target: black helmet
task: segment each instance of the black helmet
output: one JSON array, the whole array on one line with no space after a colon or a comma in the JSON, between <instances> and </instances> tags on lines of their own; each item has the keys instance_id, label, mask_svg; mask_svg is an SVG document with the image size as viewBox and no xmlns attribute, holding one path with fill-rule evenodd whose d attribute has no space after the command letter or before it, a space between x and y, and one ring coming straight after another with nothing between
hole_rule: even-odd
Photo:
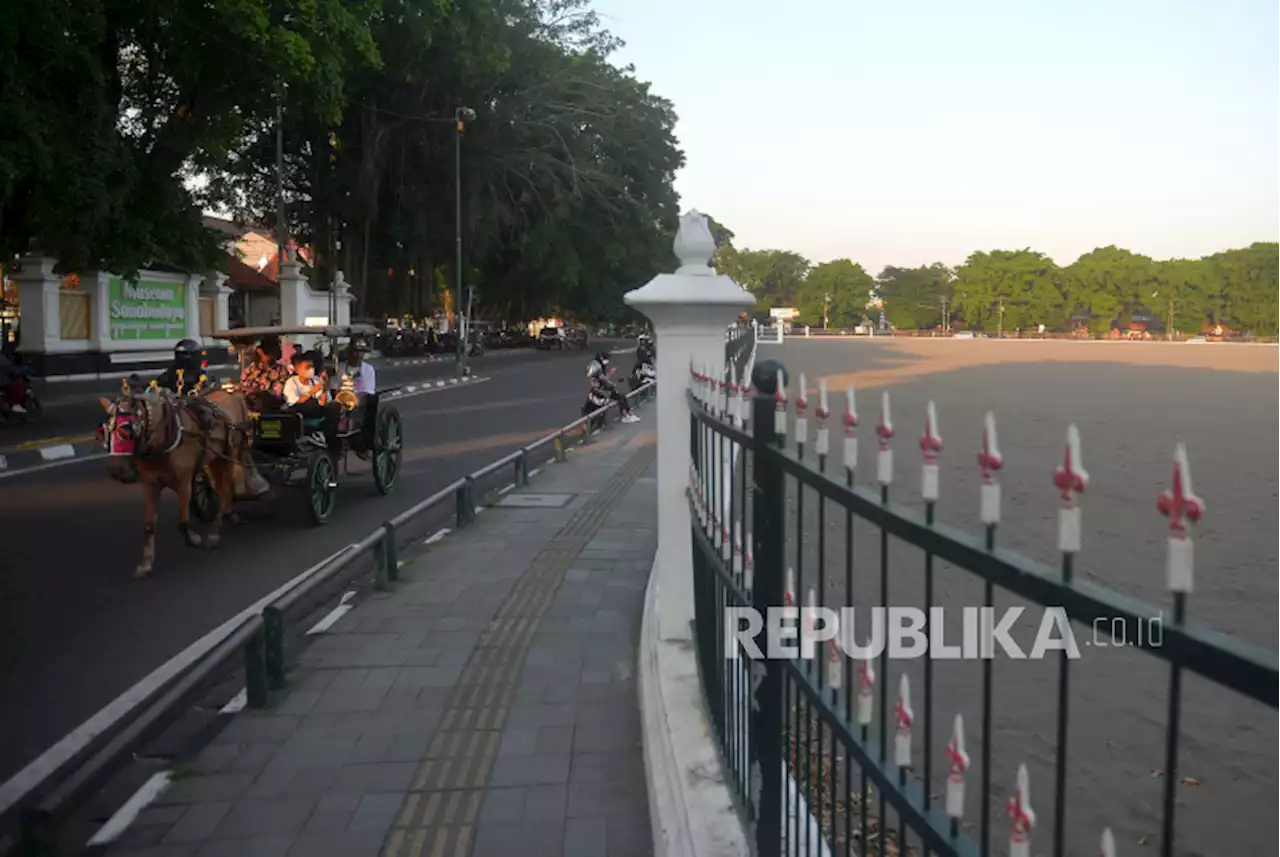
<instances>
[{"instance_id":1,"label":"black helmet","mask_svg":"<svg viewBox=\"0 0 1280 857\"><path fill-rule=\"evenodd\" d=\"M602 351L597 353L596 359L599 363L603 365L608 363L609 359L609 353Z\"/></svg>"},{"instance_id":2,"label":"black helmet","mask_svg":"<svg viewBox=\"0 0 1280 857\"><path fill-rule=\"evenodd\" d=\"M175 345L174 351L175 357L192 356L200 354L202 349L199 343L192 339L187 338L180 341Z\"/></svg>"}]
</instances>

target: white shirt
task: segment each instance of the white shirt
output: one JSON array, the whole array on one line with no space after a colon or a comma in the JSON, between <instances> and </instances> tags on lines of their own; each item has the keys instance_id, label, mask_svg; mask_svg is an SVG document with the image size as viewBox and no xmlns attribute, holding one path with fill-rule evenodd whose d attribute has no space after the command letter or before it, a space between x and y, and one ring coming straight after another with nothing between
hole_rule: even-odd
<instances>
[{"instance_id":1,"label":"white shirt","mask_svg":"<svg viewBox=\"0 0 1280 857\"><path fill-rule=\"evenodd\" d=\"M315 378L304 382L296 373L286 381L283 391L284 397L288 405L292 406L301 401L313 398L310 388L315 382Z\"/></svg>"},{"instance_id":2,"label":"white shirt","mask_svg":"<svg viewBox=\"0 0 1280 857\"><path fill-rule=\"evenodd\" d=\"M376 373L374 368L369 362L362 362L360 366L354 370L348 365L344 364L342 368L343 374L354 374L354 392L359 396L376 392Z\"/></svg>"}]
</instances>

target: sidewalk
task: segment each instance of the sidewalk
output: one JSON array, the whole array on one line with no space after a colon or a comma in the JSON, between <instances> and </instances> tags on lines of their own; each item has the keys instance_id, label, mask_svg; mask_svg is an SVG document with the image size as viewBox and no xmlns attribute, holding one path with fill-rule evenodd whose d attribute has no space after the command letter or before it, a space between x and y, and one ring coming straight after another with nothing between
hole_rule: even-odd
<instances>
[{"instance_id":1,"label":"sidewalk","mask_svg":"<svg viewBox=\"0 0 1280 857\"><path fill-rule=\"evenodd\" d=\"M617 426L535 476L530 487L483 511L473 526L449 535L408 567L392 592L372 594L304 650L284 690L266 711L242 711L107 852L112 857L193 857L277 855L296 857L628 857L652 853L637 684L637 656L645 589L656 545L656 440L650 425Z\"/></svg>"}]
</instances>

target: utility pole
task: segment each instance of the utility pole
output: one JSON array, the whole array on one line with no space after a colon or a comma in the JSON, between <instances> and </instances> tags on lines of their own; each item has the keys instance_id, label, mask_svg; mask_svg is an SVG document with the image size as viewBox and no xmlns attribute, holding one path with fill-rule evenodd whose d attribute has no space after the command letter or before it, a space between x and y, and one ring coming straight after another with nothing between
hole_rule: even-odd
<instances>
[{"instance_id":1,"label":"utility pole","mask_svg":"<svg viewBox=\"0 0 1280 857\"><path fill-rule=\"evenodd\" d=\"M1174 311L1174 303L1172 297L1170 297L1168 303L1168 309L1167 338L1168 341L1173 341L1174 335L1173 321Z\"/></svg>"},{"instance_id":2,"label":"utility pole","mask_svg":"<svg viewBox=\"0 0 1280 857\"><path fill-rule=\"evenodd\" d=\"M832 298L831 293L826 293L824 296L823 319L823 329L824 331L828 329L829 312L829 308Z\"/></svg>"},{"instance_id":3,"label":"utility pole","mask_svg":"<svg viewBox=\"0 0 1280 857\"><path fill-rule=\"evenodd\" d=\"M1004 299L1000 298L998 302L999 319L998 332L998 338L1003 338L1003 317L1005 310L1004 303Z\"/></svg>"},{"instance_id":4,"label":"utility pole","mask_svg":"<svg viewBox=\"0 0 1280 857\"><path fill-rule=\"evenodd\" d=\"M944 328L944 334L949 333L949 316L948 307L949 301L947 295L941 295L940 300L943 314Z\"/></svg>"}]
</instances>

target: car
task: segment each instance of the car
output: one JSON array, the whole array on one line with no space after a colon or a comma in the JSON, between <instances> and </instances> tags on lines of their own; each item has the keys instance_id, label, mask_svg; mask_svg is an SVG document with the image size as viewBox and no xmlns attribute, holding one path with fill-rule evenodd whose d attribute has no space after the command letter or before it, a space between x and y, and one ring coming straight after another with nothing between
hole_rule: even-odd
<instances>
[{"instance_id":1,"label":"car","mask_svg":"<svg viewBox=\"0 0 1280 857\"><path fill-rule=\"evenodd\" d=\"M975 337L972 331L960 331L953 334L952 339L974 339Z\"/></svg>"},{"instance_id":2,"label":"car","mask_svg":"<svg viewBox=\"0 0 1280 857\"><path fill-rule=\"evenodd\" d=\"M547 326L541 329L536 340L536 347L540 350L549 350L551 349L564 350L565 346L565 337L563 332L560 328Z\"/></svg>"},{"instance_id":3,"label":"car","mask_svg":"<svg viewBox=\"0 0 1280 857\"><path fill-rule=\"evenodd\" d=\"M1184 341L1188 344L1198 344L1207 343L1206 337L1197 335L1189 338Z\"/></svg>"}]
</instances>

